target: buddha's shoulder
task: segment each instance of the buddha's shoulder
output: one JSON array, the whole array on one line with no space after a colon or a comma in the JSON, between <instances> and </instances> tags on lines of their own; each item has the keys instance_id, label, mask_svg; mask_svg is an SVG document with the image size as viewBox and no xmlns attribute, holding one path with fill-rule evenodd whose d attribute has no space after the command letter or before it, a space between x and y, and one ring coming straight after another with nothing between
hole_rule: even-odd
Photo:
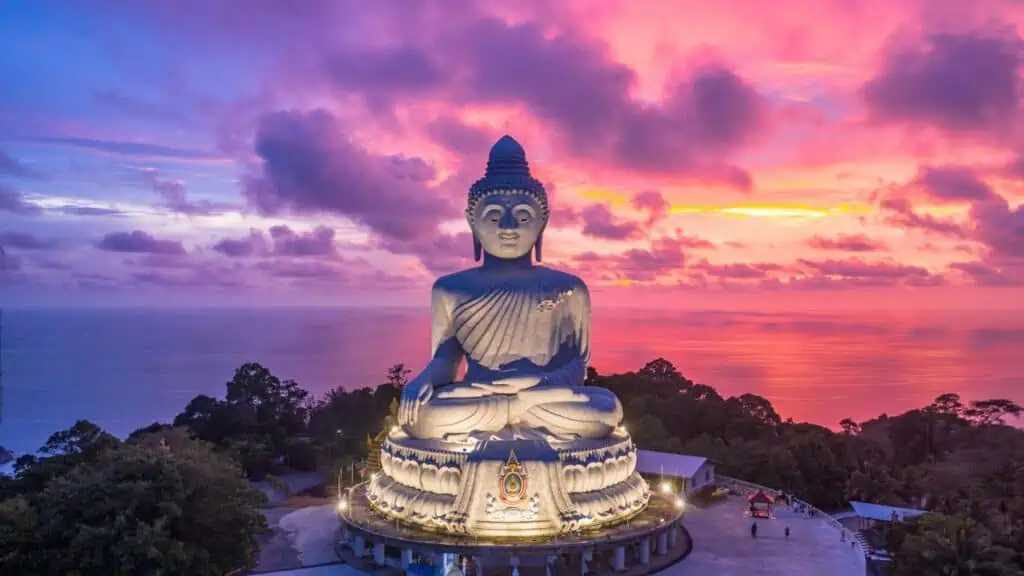
<instances>
[{"instance_id":1,"label":"buddha's shoulder","mask_svg":"<svg viewBox=\"0 0 1024 576\"><path fill-rule=\"evenodd\" d=\"M433 285L433 292L443 294L459 294L467 292L473 292L479 289L491 289L495 281L493 277L483 273L481 268L472 268L442 276L436 279ZM583 280L573 274L544 266L534 266L529 273L528 283L536 282L538 286L576 291L585 293L587 288Z\"/></svg>"},{"instance_id":2,"label":"buddha's shoulder","mask_svg":"<svg viewBox=\"0 0 1024 576\"><path fill-rule=\"evenodd\" d=\"M448 293L461 292L479 282L479 268L468 269L438 277L435 281L432 288L433 292Z\"/></svg>"},{"instance_id":3,"label":"buddha's shoulder","mask_svg":"<svg viewBox=\"0 0 1024 576\"><path fill-rule=\"evenodd\" d=\"M568 289L576 291L586 291L587 288L585 282L577 276L571 273L544 266L538 266L534 268L537 271L538 279L546 284L554 285L562 289Z\"/></svg>"}]
</instances>

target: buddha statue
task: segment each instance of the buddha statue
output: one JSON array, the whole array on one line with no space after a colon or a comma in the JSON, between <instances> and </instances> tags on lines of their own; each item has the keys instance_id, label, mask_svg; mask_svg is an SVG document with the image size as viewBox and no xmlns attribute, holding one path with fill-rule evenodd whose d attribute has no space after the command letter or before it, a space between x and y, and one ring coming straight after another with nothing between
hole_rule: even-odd
<instances>
[{"instance_id":1,"label":"buddha statue","mask_svg":"<svg viewBox=\"0 0 1024 576\"><path fill-rule=\"evenodd\" d=\"M432 287L432 358L422 372L412 379L403 391L398 413L399 424L408 436L421 439L456 440L492 435L500 432L540 434L551 440L606 438L622 420L622 406L612 392L583 385L590 354L590 300L586 284L576 276L540 265L543 235L550 213L545 187L531 175L523 147L507 134L491 148L485 176L470 187L466 217L473 234L474 257L482 265L439 278ZM456 380L463 357L468 362L463 379Z\"/></svg>"},{"instance_id":2,"label":"buddha statue","mask_svg":"<svg viewBox=\"0 0 1024 576\"><path fill-rule=\"evenodd\" d=\"M426 367L403 390L396 423L380 446L380 469L366 484L366 498L374 510L397 521L449 533L480 537L529 538L565 534L624 521L646 509L650 494L648 485L635 470L637 449L621 423L622 405L611 391L583 385L590 354L590 300L586 285L578 277L540 265L544 231L551 213L543 185L531 176L523 147L506 135L491 148L485 176L470 187L466 216L472 231L474 257L481 265L437 279L432 289L432 356ZM459 376L463 360L467 363L463 377Z\"/></svg>"}]
</instances>

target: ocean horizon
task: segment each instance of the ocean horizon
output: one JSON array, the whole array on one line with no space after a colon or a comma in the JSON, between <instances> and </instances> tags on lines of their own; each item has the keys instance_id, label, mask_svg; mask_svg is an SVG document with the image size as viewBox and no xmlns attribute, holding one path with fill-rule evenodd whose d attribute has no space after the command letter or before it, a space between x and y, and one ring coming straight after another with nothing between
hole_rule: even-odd
<instances>
[{"instance_id":1,"label":"ocean horizon","mask_svg":"<svg viewBox=\"0 0 1024 576\"><path fill-rule=\"evenodd\" d=\"M35 451L50 434L85 418L120 436L156 421L169 422L197 393L220 397L235 368L248 361L259 362L283 379L292 379L318 397L337 386L351 389L384 383L388 367L401 362L415 372L422 368L429 356L429 316L420 308L319 308L279 307L255 309L5 309L3 317L3 381L0 444L18 453ZM603 374L637 370L655 357L669 359L686 378L715 387L723 396L754 393L769 399L782 417L835 428L842 418L863 420L927 405L938 394L954 392L966 399L1007 398L1024 404L1024 374L1020 369L1024 348L1024 318L1013 314L959 311L757 313L716 311L648 311L615 309L594 311L592 365Z\"/></svg>"}]
</instances>

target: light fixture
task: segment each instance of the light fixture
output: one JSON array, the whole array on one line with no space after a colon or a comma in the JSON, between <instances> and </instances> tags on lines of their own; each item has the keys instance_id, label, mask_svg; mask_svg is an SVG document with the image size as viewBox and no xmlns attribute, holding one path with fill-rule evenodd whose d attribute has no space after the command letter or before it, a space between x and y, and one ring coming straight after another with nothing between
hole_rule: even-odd
<instances>
[{"instance_id":1,"label":"light fixture","mask_svg":"<svg viewBox=\"0 0 1024 576\"><path fill-rule=\"evenodd\" d=\"M670 483L667 481L663 481L660 486L661 492L667 494L672 492L672 488Z\"/></svg>"},{"instance_id":2,"label":"light fixture","mask_svg":"<svg viewBox=\"0 0 1024 576\"><path fill-rule=\"evenodd\" d=\"M344 500L339 500L338 504L337 505L337 510L340 512L347 510L348 506L346 501Z\"/></svg>"},{"instance_id":3,"label":"light fixture","mask_svg":"<svg viewBox=\"0 0 1024 576\"><path fill-rule=\"evenodd\" d=\"M684 507L684 502L681 498L676 498L675 503L675 507L681 509Z\"/></svg>"}]
</instances>

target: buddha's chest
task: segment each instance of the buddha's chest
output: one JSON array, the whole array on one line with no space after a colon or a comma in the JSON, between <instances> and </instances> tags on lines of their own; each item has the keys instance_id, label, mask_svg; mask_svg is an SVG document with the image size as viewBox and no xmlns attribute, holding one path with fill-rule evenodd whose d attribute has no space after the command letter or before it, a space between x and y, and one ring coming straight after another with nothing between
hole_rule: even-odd
<instances>
[{"instance_id":1,"label":"buddha's chest","mask_svg":"<svg viewBox=\"0 0 1024 576\"><path fill-rule=\"evenodd\" d=\"M575 326L572 302L573 291L571 287L554 284L548 285L538 284L531 286L505 286L491 287L476 294L466 295L454 308L452 318L456 337L469 357L481 363L496 365L525 358L540 362L555 355L562 343L574 336Z\"/></svg>"}]
</instances>

